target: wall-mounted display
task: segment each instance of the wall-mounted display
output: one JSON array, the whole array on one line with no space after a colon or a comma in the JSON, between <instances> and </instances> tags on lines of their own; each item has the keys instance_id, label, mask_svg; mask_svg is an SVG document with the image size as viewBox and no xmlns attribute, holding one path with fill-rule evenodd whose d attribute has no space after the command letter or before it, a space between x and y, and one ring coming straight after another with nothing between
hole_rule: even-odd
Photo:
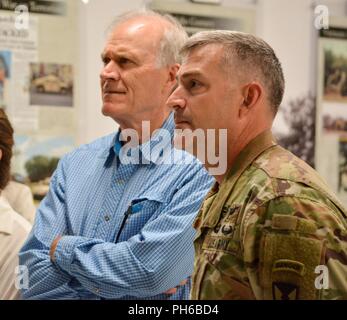
<instances>
[{"instance_id":1,"label":"wall-mounted display","mask_svg":"<svg viewBox=\"0 0 347 320\"><path fill-rule=\"evenodd\" d=\"M324 42L324 92L323 99L326 101L332 101L336 102L347 103L347 39L343 41L336 39L331 39Z\"/></svg>"},{"instance_id":2,"label":"wall-mounted display","mask_svg":"<svg viewBox=\"0 0 347 320\"><path fill-rule=\"evenodd\" d=\"M37 63L30 63L30 105L41 106L58 106L73 107L73 80L72 65Z\"/></svg>"},{"instance_id":3,"label":"wall-mounted display","mask_svg":"<svg viewBox=\"0 0 347 320\"><path fill-rule=\"evenodd\" d=\"M200 31L221 29L228 30L236 30L251 33L255 33L255 23L256 19L255 12L252 8L248 8L230 7L221 5L205 4L171 1L152 0L148 5L150 9L163 13L168 13L175 17L185 28L189 35Z\"/></svg>"},{"instance_id":4,"label":"wall-mounted display","mask_svg":"<svg viewBox=\"0 0 347 320\"><path fill-rule=\"evenodd\" d=\"M37 201L41 200L47 192L50 177L61 157L75 147L78 130L78 122L75 91L79 90L74 87L73 65L78 59L78 35L76 18L78 5L77 1L30 1L29 28L25 29L17 29L16 24L17 13L9 7L5 10L0 10L0 52L6 63L0 63L0 67L6 65L10 72L6 72L5 81L1 81L2 88L0 104L2 99L15 132L15 146L12 167L12 174L15 180L29 185ZM44 13L44 8L56 8L54 3L68 7L65 15L57 17L51 14L45 15L37 13ZM15 1L0 1L0 4L16 5ZM57 48L69 48L69 50L57 50ZM37 12L39 4L42 10Z\"/></svg>"},{"instance_id":5,"label":"wall-mounted display","mask_svg":"<svg viewBox=\"0 0 347 320\"><path fill-rule=\"evenodd\" d=\"M19 5L23 5L27 6L29 12L34 13L40 14L57 15L64 15L66 12L66 5L65 1L56 1L48 0L50 1L40 0L22 0L18 1L12 0L2 0L0 3L0 10L15 11Z\"/></svg>"},{"instance_id":6,"label":"wall-mounted display","mask_svg":"<svg viewBox=\"0 0 347 320\"><path fill-rule=\"evenodd\" d=\"M38 60L38 18L30 15L28 30L17 30L15 23L15 15L7 12L0 13L0 14L0 50L11 56L11 78L6 81L6 97L5 102L6 110L16 131L19 130L38 130L38 111L34 108L29 110L29 92L28 88L29 72L29 64Z\"/></svg>"},{"instance_id":7,"label":"wall-mounted display","mask_svg":"<svg viewBox=\"0 0 347 320\"><path fill-rule=\"evenodd\" d=\"M11 52L9 51L0 51L0 107L5 109L6 107L5 96L5 92L7 85L9 78L10 80L11 70Z\"/></svg>"},{"instance_id":8,"label":"wall-mounted display","mask_svg":"<svg viewBox=\"0 0 347 320\"><path fill-rule=\"evenodd\" d=\"M315 158L316 168L338 195L343 202L347 205L347 22L346 18L330 17L330 29L323 29L319 31L318 46L317 84L316 149L316 153Z\"/></svg>"}]
</instances>

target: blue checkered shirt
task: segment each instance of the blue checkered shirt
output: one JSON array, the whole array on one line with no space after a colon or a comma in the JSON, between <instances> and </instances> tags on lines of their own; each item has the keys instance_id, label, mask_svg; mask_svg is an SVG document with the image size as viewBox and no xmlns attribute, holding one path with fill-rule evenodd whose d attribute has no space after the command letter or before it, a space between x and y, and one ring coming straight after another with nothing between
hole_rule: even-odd
<instances>
[{"instance_id":1,"label":"blue checkered shirt","mask_svg":"<svg viewBox=\"0 0 347 320\"><path fill-rule=\"evenodd\" d=\"M62 158L51 180L49 193L42 202L38 210L32 231L20 252L20 264L28 267L29 275L29 287L22 290L22 298L27 299L189 299L190 281L185 285L179 287L176 294L169 295L164 292L176 286L192 274L194 257L193 240L195 234L192 224L204 197L214 181L195 158L187 161L190 156L186 152L170 147L170 156L184 159L180 163L159 165L156 161L160 154L150 154L150 149L159 142L153 138L139 147L140 153L146 164L122 164L119 160L117 144L119 133L101 138L90 144L84 145ZM50 259L49 254L51 243L59 235L63 235L56 248L54 264ZM161 127L173 134L174 124L172 114Z\"/></svg>"}]
</instances>

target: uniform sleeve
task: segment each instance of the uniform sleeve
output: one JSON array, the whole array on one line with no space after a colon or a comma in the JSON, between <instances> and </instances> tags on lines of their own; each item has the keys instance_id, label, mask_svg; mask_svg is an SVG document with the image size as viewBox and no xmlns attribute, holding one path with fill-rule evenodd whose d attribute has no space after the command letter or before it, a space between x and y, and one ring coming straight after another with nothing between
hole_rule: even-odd
<instances>
[{"instance_id":1,"label":"uniform sleeve","mask_svg":"<svg viewBox=\"0 0 347 320\"><path fill-rule=\"evenodd\" d=\"M269 201L255 210L248 218L245 224L245 231L243 239L245 264L248 266L247 270L251 285L257 299L291 300L296 299L347 299L347 223L345 217L333 204L326 201L316 201L304 197L284 196Z\"/></svg>"}]
</instances>

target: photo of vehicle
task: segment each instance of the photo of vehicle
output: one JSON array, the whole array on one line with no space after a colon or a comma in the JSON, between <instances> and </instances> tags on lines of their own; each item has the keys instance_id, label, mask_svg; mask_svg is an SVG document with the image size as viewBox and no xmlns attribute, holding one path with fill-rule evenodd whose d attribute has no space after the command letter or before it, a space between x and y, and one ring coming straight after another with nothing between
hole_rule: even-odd
<instances>
[{"instance_id":1,"label":"photo of vehicle","mask_svg":"<svg viewBox=\"0 0 347 320\"><path fill-rule=\"evenodd\" d=\"M72 89L67 82L60 80L57 76L53 75L49 75L39 78L38 78L33 81L33 85L38 93L58 93L65 94L69 92Z\"/></svg>"},{"instance_id":2,"label":"photo of vehicle","mask_svg":"<svg viewBox=\"0 0 347 320\"><path fill-rule=\"evenodd\" d=\"M31 73L30 92L30 105L41 106L58 106L73 107L73 83L72 66L57 64L31 63L30 66Z\"/></svg>"}]
</instances>

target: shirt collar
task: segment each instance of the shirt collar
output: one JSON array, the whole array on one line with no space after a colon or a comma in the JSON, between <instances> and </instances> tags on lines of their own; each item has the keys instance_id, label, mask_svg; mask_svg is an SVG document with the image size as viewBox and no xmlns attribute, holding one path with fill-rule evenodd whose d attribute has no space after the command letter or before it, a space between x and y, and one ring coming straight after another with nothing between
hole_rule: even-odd
<instances>
[{"instance_id":1,"label":"shirt collar","mask_svg":"<svg viewBox=\"0 0 347 320\"><path fill-rule=\"evenodd\" d=\"M142 144L134 148L136 152L137 148L142 156L140 156L141 163L152 163L156 164L158 160L162 155L161 153L157 152L152 152L155 146L160 143L162 148L172 148L171 142L173 137L175 125L174 120L174 116L173 111L165 121L160 129L165 131L170 134L170 140L162 142L162 140L159 130L155 130L154 133L149 140ZM123 146L120 140L120 136L121 130L119 130L112 141L109 152L114 154L119 157L120 150ZM142 158L145 161L141 161Z\"/></svg>"},{"instance_id":2,"label":"shirt collar","mask_svg":"<svg viewBox=\"0 0 347 320\"><path fill-rule=\"evenodd\" d=\"M236 158L232 166L224 178L222 182L219 186L217 182L209 195L210 196L216 193L218 193L210 208L209 212L222 212L223 207L231 192L234 186L238 179L242 174L254 161L261 153L277 144L270 130L266 130L260 134L250 142L248 144L240 153ZM218 221L219 216L214 214L210 214L205 217L204 224L207 226L214 227Z\"/></svg>"}]
</instances>

